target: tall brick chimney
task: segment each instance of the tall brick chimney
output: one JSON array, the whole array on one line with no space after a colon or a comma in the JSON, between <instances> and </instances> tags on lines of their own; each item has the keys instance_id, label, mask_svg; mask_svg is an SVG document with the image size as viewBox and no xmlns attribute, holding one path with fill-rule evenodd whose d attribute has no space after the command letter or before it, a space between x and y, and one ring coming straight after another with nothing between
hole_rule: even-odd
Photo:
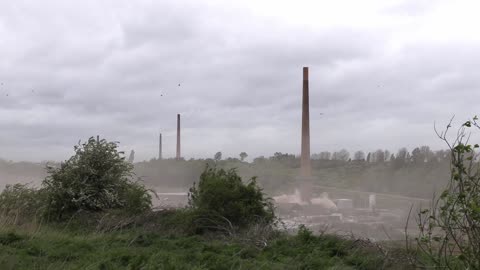
<instances>
[{"instance_id":1,"label":"tall brick chimney","mask_svg":"<svg viewBox=\"0 0 480 270\"><path fill-rule=\"evenodd\" d=\"M177 137L176 154L176 158L178 161L181 157L181 151L180 134L180 114L177 114Z\"/></svg>"},{"instance_id":2,"label":"tall brick chimney","mask_svg":"<svg viewBox=\"0 0 480 270\"><path fill-rule=\"evenodd\" d=\"M311 171L310 148L310 137L309 114L309 80L308 67L303 67L303 86L302 109L302 120L301 155L301 171L300 173L302 177L311 177Z\"/></svg>"},{"instance_id":3,"label":"tall brick chimney","mask_svg":"<svg viewBox=\"0 0 480 270\"><path fill-rule=\"evenodd\" d=\"M158 159L161 160L162 160L163 156L162 158L162 135L160 132L159 137L159 148Z\"/></svg>"}]
</instances>

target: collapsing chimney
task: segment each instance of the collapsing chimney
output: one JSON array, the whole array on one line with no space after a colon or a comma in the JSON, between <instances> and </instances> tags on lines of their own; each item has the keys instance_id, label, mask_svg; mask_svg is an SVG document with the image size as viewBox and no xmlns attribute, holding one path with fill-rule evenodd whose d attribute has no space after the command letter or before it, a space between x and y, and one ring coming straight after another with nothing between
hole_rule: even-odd
<instances>
[{"instance_id":1,"label":"collapsing chimney","mask_svg":"<svg viewBox=\"0 0 480 270\"><path fill-rule=\"evenodd\" d=\"M308 67L303 67L303 87L302 110L302 120L301 155L301 177L311 177L311 171L310 148L310 139L309 116L309 84Z\"/></svg>"},{"instance_id":2,"label":"collapsing chimney","mask_svg":"<svg viewBox=\"0 0 480 270\"><path fill-rule=\"evenodd\" d=\"M181 156L181 152L180 137L180 114L177 114L177 137L176 154L176 159L179 160L180 160Z\"/></svg>"},{"instance_id":3,"label":"collapsing chimney","mask_svg":"<svg viewBox=\"0 0 480 270\"><path fill-rule=\"evenodd\" d=\"M311 173L310 146L310 138L309 115L309 86L308 71L308 67L303 67L303 86L302 93L303 91L302 102L302 123L301 146L300 174L297 180L301 186L299 188L300 192L301 200L306 203L310 204L313 196L313 184L314 180Z\"/></svg>"},{"instance_id":4,"label":"collapsing chimney","mask_svg":"<svg viewBox=\"0 0 480 270\"><path fill-rule=\"evenodd\" d=\"M158 160L162 160L162 135L160 132L159 137L159 147Z\"/></svg>"}]
</instances>

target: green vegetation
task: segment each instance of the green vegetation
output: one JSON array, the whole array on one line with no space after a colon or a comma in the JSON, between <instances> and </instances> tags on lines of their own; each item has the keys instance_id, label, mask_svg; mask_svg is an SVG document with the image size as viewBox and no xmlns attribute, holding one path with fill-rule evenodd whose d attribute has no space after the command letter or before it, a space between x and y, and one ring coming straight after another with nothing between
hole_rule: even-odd
<instances>
[{"instance_id":1,"label":"green vegetation","mask_svg":"<svg viewBox=\"0 0 480 270\"><path fill-rule=\"evenodd\" d=\"M193 184L189 194L189 206L183 209L165 209L154 212L151 208L151 195L141 184L133 181L132 165L117 150L117 143L91 138L86 143L76 146L74 156L57 168L49 168L49 174L40 189L18 184L6 187L0 195L0 264L3 269L380 269L405 269L408 265L390 260L382 248L367 241L354 240L328 235L316 236L303 226L295 236L279 229L272 202L263 194L254 177L245 183L235 170L227 170L208 167L204 170L197 185Z\"/></svg>"},{"instance_id":2,"label":"green vegetation","mask_svg":"<svg viewBox=\"0 0 480 270\"><path fill-rule=\"evenodd\" d=\"M118 144L114 142L109 142L91 137L87 142L75 146L75 155L65 162L61 164L60 168L48 168L49 176L43 181L42 185L47 195L48 214L55 218L70 215L80 210L93 211L99 211L122 208L133 212L149 210L151 206L151 196L148 190L138 182L133 182L133 165L125 160L121 152L117 152Z\"/></svg>"},{"instance_id":3,"label":"green vegetation","mask_svg":"<svg viewBox=\"0 0 480 270\"><path fill-rule=\"evenodd\" d=\"M237 227L244 228L254 223L259 222L269 225L273 222L275 218L273 202L268 198L266 198L262 191L258 186L254 177L247 183L243 183L241 178L234 169L228 170L212 168L207 167L205 171L201 174L198 186L194 183L189 192L189 207L204 218L207 222L207 226L217 228L216 224L224 224L233 227Z\"/></svg>"},{"instance_id":4,"label":"green vegetation","mask_svg":"<svg viewBox=\"0 0 480 270\"><path fill-rule=\"evenodd\" d=\"M152 192L134 178L133 153L127 162L117 143L93 138L75 147L75 155L57 167L50 166L40 188L22 184L8 185L0 194L0 264L3 269L413 269L418 266L454 269L480 269L478 255L480 214L479 205L480 168L474 150L480 146L468 144L466 128L480 127L475 118L463 125L449 151L445 151L434 157L427 147L415 148L411 155L403 148L394 156L385 150L367 154L358 151L350 161L348 151L341 151L332 155L322 152L312 165L316 176L323 179L345 179L337 182L337 186L365 185L364 179L372 179L371 173L387 178L400 178L405 172L416 177L437 171L451 163L451 180L447 188L432 207L419 212L417 218L420 235L413 241L407 238L407 249L384 244L323 234L317 235L302 225L294 236L282 229L271 201L263 192L262 187L273 185L270 178L275 178L279 186L288 186L298 168L298 158L288 154L276 153L270 158L257 158L252 164L230 158L222 160L220 151L214 159L185 161L167 160L138 163L137 170L169 164L176 170L184 165L199 171L200 181L191 183L188 206L181 209L152 210ZM407 176L401 183L389 182L380 187L371 182L366 189L392 192L414 184ZM263 182L258 182L253 174L267 175ZM347 182L355 175L358 183ZM241 160L247 157L246 153L241 153ZM447 142L445 132L440 137ZM249 181L241 180L247 174ZM233 164L240 169L231 169Z\"/></svg>"},{"instance_id":5,"label":"green vegetation","mask_svg":"<svg viewBox=\"0 0 480 270\"><path fill-rule=\"evenodd\" d=\"M76 153L70 159L63 163L58 168L52 167L46 168L49 174L42 183L42 187L38 189L21 184L7 185L0 195L0 214L14 224L21 223L21 219L35 217L50 220L57 220L66 219L81 211L94 212L99 212L112 209L120 209L127 212L136 213L150 211L152 204L151 192L138 181L133 181L133 165L125 161L122 152L117 151L118 145L114 142L109 142L91 137L87 142L74 147Z\"/></svg>"},{"instance_id":6,"label":"green vegetation","mask_svg":"<svg viewBox=\"0 0 480 270\"><path fill-rule=\"evenodd\" d=\"M97 231L84 232L67 229L59 229L45 228L33 231L17 230L0 230L0 264L4 270L17 269L406 269L407 265L387 260L372 244L364 245L369 242L354 241L329 235L315 236L304 228L296 235L278 234L261 243L247 239L248 235L225 237L219 234L213 235L172 235L168 230L157 231L144 223L142 227L133 228L101 233Z\"/></svg>"},{"instance_id":7,"label":"green vegetation","mask_svg":"<svg viewBox=\"0 0 480 270\"><path fill-rule=\"evenodd\" d=\"M7 185L4 190L0 194L0 226L4 224L18 224L32 221L32 218L42 218L45 208L46 197L45 192L36 189L24 184L16 184L14 185Z\"/></svg>"},{"instance_id":8,"label":"green vegetation","mask_svg":"<svg viewBox=\"0 0 480 270\"><path fill-rule=\"evenodd\" d=\"M480 167L475 150L480 148L478 144L473 145L469 143L471 133L466 131L473 127L480 129L478 118L474 116L473 120L465 122L457 133L455 140L451 144L447 138L447 133L451 125L451 121L443 133L437 133L439 137L447 143L451 150L451 178L449 184L430 208L420 210L415 219L420 230L419 235L414 241L408 241L407 246L421 256L413 258L418 266L433 265L439 269L480 269Z\"/></svg>"}]
</instances>

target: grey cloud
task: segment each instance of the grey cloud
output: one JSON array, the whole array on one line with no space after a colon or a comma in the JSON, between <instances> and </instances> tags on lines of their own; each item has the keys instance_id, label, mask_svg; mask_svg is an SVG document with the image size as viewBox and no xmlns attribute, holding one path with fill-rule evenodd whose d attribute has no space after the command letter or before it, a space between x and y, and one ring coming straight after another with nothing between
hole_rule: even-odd
<instances>
[{"instance_id":1,"label":"grey cloud","mask_svg":"<svg viewBox=\"0 0 480 270\"><path fill-rule=\"evenodd\" d=\"M0 4L0 33L7 34L0 55L5 61L0 62L0 98L0 145L6 158L39 160L64 158L78 140L97 134L120 141L125 149L135 148L140 160L156 156L156 140L159 131L164 133L166 157L174 151L176 113L182 113L185 156L209 156L219 150L230 156L246 150L250 156L270 154L277 151L297 153L299 144L301 88L301 67L310 66L312 152L346 147L356 149L394 148L432 142L432 122L447 119L455 112L467 116L475 110L471 101L479 98L477 88L480 82L475 68L479 55L474 43L407 43L392 55L389 46L393 34L382 28L374 29L340 26L326 29L285 25L254 16L244 11L234 11L190 1L165 3L142 1L134 6L131 2L88 1L83 4L68 5L49 2L49 6L59 9L53 13L37 4L33 8L26 4ZM431 8L412 4L388 11L400 15L409 9L427 13ZM11 96L1 96L8 90Z\"/></svg>"}]
</instances>

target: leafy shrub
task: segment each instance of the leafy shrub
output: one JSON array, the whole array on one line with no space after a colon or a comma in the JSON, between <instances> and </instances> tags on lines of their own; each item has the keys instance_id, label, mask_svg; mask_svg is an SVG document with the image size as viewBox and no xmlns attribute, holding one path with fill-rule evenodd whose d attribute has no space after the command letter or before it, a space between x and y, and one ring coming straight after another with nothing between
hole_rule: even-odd
<instances>
[{"instance_id":1,"label":"leafy shrub","mask_svg":"<svg viewBox=\"0 0 480 270\"><path fill-rule=\"evenodd\" d=\"M151 208L151 194L142 184L133 181L133 165L125 161L124 153L117 150L118 146L117 142L109 142L91 137L86 143L79 144L74 147L75 155L68 160L61 164L59 168L48 167L49 176L42 183L47 194L48 204L48 213L55 218L59 218L83 210L95 212L110 209L125 209L131 211L143 211Z\"/></svg>"},{"instance_id":2,"label":"leafy shrub","mask_svg":"<svg viewBox=\"0 0 480 270\"><path fill-rule=\"evenodd\" d=\"M311 240L315 238L312 231L309 229L303 224L301 224L298 229L297 236L297 238L301 240L302 242L307 243L311 241Z\"/></svg>"},{"instance_id":3,"label":"leafy shrub","mask_svg":"<svg viewBox=\"0 0 480 270\"><path fill-rule=\"evenodd\" d=\"M21 223L26 219L30 219L41 215L45 209L45 203L46 199L45 192L29 186L26 184L17 184L13 185L7 185L4 190L0 194L0 215L4 221L2 222L17 224Z\"/></svg>"},{"instance_id":4,"label":"leafy shrub","mask_svg":"<svg viewBox=\"0 0 480 270\"><path fill-rule=\"evenodd\" d=\"M469 144L470 132L465 131L473 127L480 128L477 116L473 120L465 122L460 128L455 139L452 144L447 138L447 133L451 125L451 121L444 132L436 134L450 147L451 161L451 178L449 184L439 197L435 200L431 208L422 209L418 212L416 222L419 229L419 235L415 240L416 253L422 255L416 258L416 263L425 265L432 264L437 268L448 269L480 269L480 259L479 255L480 247L480 167L475 150L480 148L478 144L473 145ZM412 248L409 242L407 237L407 247Z\"/></svg>"},{"instance_id":5,"label":"leafy shrub","mask_svg":"<svg viewBox=\"0 0 480 270\"><path fill-rule=\"evenodd\" d=\"M248 183L243 183L241 178L237 173L235 169L226 170L208 166L201 175L198 185L194 184L190 189L189 196L189 205L195 212L199 214L210 228L214 229L218 229L223 226L228 226L230 230L234 227L244 228L251 224L259 221L270 224L275 220L274 208L271 199L267 198L257 184L256 178L251 178Z\"/></svg>"},{"instance_id":6,"label":"leafy shrub","mask_svg":"<svg viewBox=\"0 0 480 270\"><path fill-rule=\"evenodd\" d=\"M146 188L141 182L137 181L131 181L124 185L122 190L119 191L119 197L122 198L125 202L122 207L122 209L130 213L143 212L150 210L152 206L152 193L155 194L153 190Z\"/></svg>"}]
</instances>

